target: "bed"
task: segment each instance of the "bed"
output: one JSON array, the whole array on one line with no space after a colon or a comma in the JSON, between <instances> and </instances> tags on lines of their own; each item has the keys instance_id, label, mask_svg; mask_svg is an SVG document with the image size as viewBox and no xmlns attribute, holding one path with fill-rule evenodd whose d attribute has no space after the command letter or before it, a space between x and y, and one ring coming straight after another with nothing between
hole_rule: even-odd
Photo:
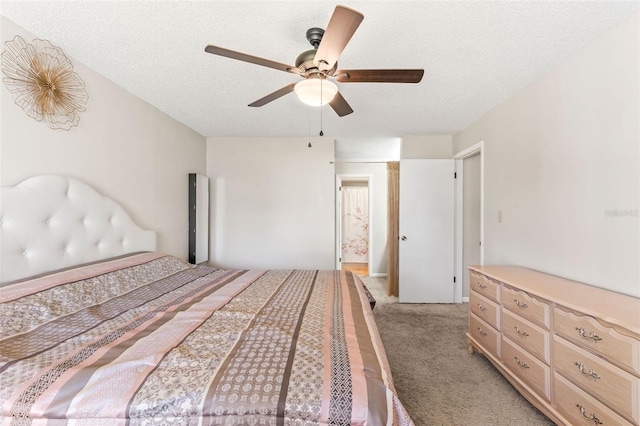
<instances>
[{"instance_id":1,"label":"bed","mask_svg":"<svg viewBox=\"0 0 640 426\"><path fill-rule=\"evenodd\" d=\"M192 264L156 251L156 234L139 228L121 207L74 178L38 175L0 193L0 395L4 424L136 425L141 424L284 425L414 425L398 398L372 313L370 295L357 275L343 271L303 270L232 270Z\"/></svg>"}]
</instances>

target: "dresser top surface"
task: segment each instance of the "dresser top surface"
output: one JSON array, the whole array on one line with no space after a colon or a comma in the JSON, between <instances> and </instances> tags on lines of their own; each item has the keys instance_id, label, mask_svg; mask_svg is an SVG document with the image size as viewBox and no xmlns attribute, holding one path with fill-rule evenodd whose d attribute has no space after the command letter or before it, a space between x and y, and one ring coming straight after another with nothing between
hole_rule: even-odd
<instances>
[{"instance_id":1,"label":"dresser top surface","mask_svg":"<svg viewBox=\"0 0 640 426\"><path fill-rule=\"evenodd\" d=\"M574 310L599 318L612 324L618 325L640 335L640 299L631 296L618 293L518 266L482 265L484 266L470 266L469 268L496 280L523 290L531 294Z\"/></svg>"}]
</instances>

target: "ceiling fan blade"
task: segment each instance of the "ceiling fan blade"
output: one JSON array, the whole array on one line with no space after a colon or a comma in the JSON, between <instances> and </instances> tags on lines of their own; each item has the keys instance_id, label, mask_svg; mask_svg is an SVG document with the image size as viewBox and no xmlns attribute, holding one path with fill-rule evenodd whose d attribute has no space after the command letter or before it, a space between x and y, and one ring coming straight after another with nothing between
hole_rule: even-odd
<instances>
[{"instance_id":1,"label":"ceiling fan blade","mask_svg":"<svg viewBox=\"0 0 640 426\"><path fill-rule=\"evenodd\" d=\"M344 6L336 6L333 14L328 24L317 50L314 60L314 64L321 70L328 70L332 68L349 41L362 21L364 17L361 13Z\"/></svg>"},{"instance_id":2,"label":"ceiling fan blade","mask_svg":"<svg viewBox=\"0 0 640 426\"><path fill-rule=\"evenodd\" d=\"M330 103L329 103L332 108L337 114L338 116L342 117L346 115L351 114L353 110L341 94L338 92Z\"/></svg>"},{"instance_id":3,"label":"ceiling fan blade","mask_svg":"<svg viewBox=\"0 0 640 426\"><path fill-rule=\"evenodd\" d=\"M212 54L255 64L276 69L279 70L300 75L300 70L293 66L262 58L224 48L212 45L206 45L205 51Z\"/></svg>"},{"instance_id":4,"label":"ceiling fan blade","mask_svg":"<svg viewBox=\"0 0 640 426\"><path fill-rule=\"evenodd\" d=\"M421 81L424 73L424 69L383 69L379 70L338 70L334 75L337 81L345 83L354 82L367 82L390 83L417 83Z\"/></svg>"},{"instance_id":5,"label":"ceiling fan blade","mask_svg":"<svg viewBox=\"0 0 640 426\"><path fill-rule=\"evenodd\" d=\"M282 88L277 90L266 96L248 105L248 106L253 107L260 107L285 95L293 91L296 83L292 83Z\"/></svg>"}]
</instances>

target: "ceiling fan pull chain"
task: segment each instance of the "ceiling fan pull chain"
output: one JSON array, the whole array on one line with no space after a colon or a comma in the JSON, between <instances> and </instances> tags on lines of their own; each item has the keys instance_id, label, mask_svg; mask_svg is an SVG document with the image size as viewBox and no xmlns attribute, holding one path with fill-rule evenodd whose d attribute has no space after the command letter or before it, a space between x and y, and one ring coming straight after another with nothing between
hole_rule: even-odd
<instances>
[{"instance_id":1,"label":"ceiling fan pull chain","mask_svg":"<svg viewBox=\"0 0 640 426\"><path fill-rule=\"evenodd\" d=\"M319 136L323 136L323 129L322 131L323 124L323 120L322 112L323 108L322 103L322 91L323 87L322 80L319 81L321 81L320 88L320 129Z\"/></svg>"},{"instance_id":2,"label":"ceiling fan pull chain","mask_svg":"<svg viewBox=\"0 0 640 426\"><path fill-rule=\"evenodd\" d=\"M311 129L312 113L312 109L310 106L308 109L308 140L309 138L308 147L310 148L312 147L311 140Z\"/></svg>"}]
</instances>

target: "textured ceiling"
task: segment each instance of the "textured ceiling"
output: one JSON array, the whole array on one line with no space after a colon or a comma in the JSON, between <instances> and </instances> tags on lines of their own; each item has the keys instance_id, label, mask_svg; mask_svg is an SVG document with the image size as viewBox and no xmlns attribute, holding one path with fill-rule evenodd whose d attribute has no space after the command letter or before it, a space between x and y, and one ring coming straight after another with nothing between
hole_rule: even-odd
<instances>
[{"instance_id":1,"label":"textured ceiling","mask_svg":"<svg viewBox=\"0 0 640 426\"><path fill-rule=\"evenodd\" d=\"M451 134L460 131L591 40L638 11L638 1L351 1L339 3L327 1L11 1L1 0L1 13L39 38L47 39L67 54L205 136L316 136L321 122L326 136L343 137L400 136L411 134ZM355 112L339 119L328 106L321 110L303 105L292 93L260 108L250 108L246 105L275 90L299 79L296 75L204 53L204 46L213 44L291 65L299 53L310 48L305 36L306 29L316 26L325 28L336 4L343 4L364 13L365 19L338 61L341 68L425 68L425 76L420 84L337 84Z\"/></svg>"}]
</instances>

